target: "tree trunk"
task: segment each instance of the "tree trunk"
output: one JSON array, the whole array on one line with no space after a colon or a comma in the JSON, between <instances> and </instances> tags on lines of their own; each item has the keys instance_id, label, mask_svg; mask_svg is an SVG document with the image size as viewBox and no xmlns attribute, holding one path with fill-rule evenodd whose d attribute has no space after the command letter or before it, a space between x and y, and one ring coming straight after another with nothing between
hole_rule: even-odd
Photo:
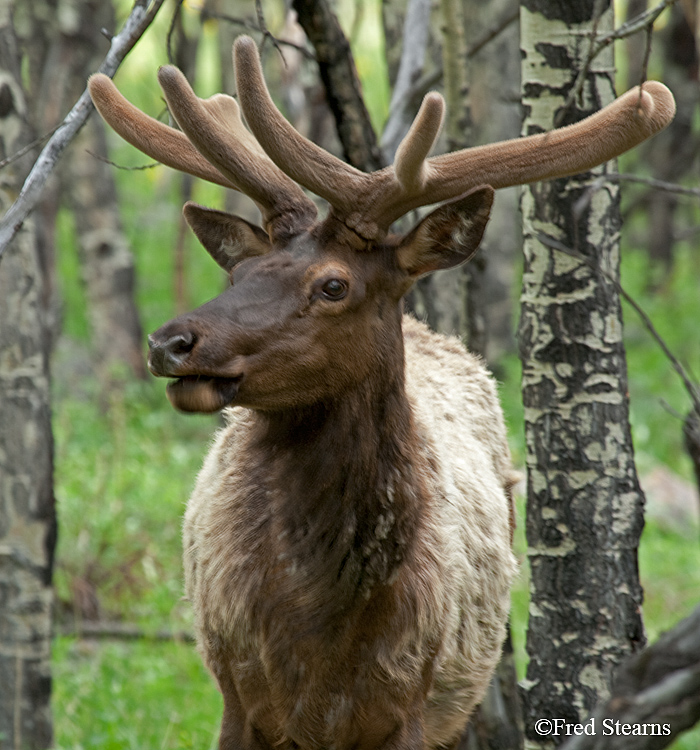
<instances>
[{"instance_id":1,"label":"tree trunk","mask_svg":"<svg viewBox=\"0 0 700 750\"><path fill-rule=\"evenodd\" d=\"M5 252L0 268L0 567L0 746L10 748L47 749L52 743L50 658L52 590L51 586L56 527L52 477L53 459L49 392L48 341L42 269L34 223L27 220ZM20 61L13 24L13 4L4 0L0 2L0 160L14 154L33 139L26 122L27 106L20 83ZM0 184L0 211L6 211L22 184L31 163L31 156L4 167Z\"/></svg>"},{"instance_id":2,"label":"tree trunk","mask_svg":"<svg viewBox=\"0 0 700 750\"><path fill-rule=\"evenodd\" d=\"M293 0L292 7L296 10L299 22L314 48L329 105L333 113L346 160L358 169L369 172L379 169L384 166L376 138L362 95L359 81L349 43L334 13L327 0Z\"/></svg>"},{"instance_id":3,"label":"tree trunk","mask_svg":"<svg viewBox=\"0 0 700 750\"><path fill-rule=\"evenodd\" d=\"M79 254L86 290L94 356L99 376L107 376L116 368L125 368L138 377L145 377L142 331L134 298L135 286L134 260L121 226L113 168L106 163L107 149L103 121L94 116L77 138L56 176L48 184L37 212L42 217L36 228L42 228L42 255L45 268L45 286L53 307L58 307L54 287L54 230L57 213L63 202L75 215ZM30 120L39 134L51 131L83 92L88 75L96 69L109 46L100 29L114 30L115 20L111 2L76 0L59 9L55 3L44 0L29 0L18 8L23 34L21 45L26 62ZM104 377L108 385L112 378Z\"/></svg>"},{"instance_id":4,"label":"tree trunk","mask_svg":"<svg viewBox=\"0 0 700 750\"><path fill-rule=\"evenodd\" d=\"M520 105L520 56L518 23L509 21L518 10L515 0L491 0L487 14L480 0L465 0L464 14L468 46L472 47L494 30L504 26L503 30L470 57L468 64L470 87L469 96L472 145L480 145L518 137L522 116ZM491 365L497 363L504 353L515 351L513 324L513 290L522 247L522 233L518 215L519 188L498 191L479 253L474 261L468 265L467 315L474 338L480 342L479 350Z\"/></svg>"},{"instance_id":5,"label":"tree trunk","mask_svg":"<svg viewBox=\"0 0 700 750\"><path fill-rule=\"evenodd\" d=\"M616 278L619 273L619 203L617 186L609 182L599 190L589 189L590 174L530 186L524 191L522 204L525 242L519 337L522 362L527 461L527 536L532 577L525 704L526 747L551 748L564 738L537 735L537 719L555 717L578 723L610 693L613 672L624 658L644 645L637 550L643 523L643 496L636 476L628 417L627 379L619 296L613 284L586 264L537 241L543 234L589 258ZM596 8L604 9L597 23L599 34L613 29L613 10L610 0L568 3L545 0L521 0L522 84L526 134L552 129L555 118L563 125L580 119L613 99L612 46L591 64L580 100L565 111L561 110L589 50ZM615 168L609 164L595 170L595 174Z\"/></svg>"},{"instance_id":6,"label":"tree trunk","mask_svg":"<svg viewBox=\"0 0 700 750\"><path fill-rule=\"evenodd\" d=\"M497 0L485 6L475 0L442 0L431 18L427 52L412 49L410 39L417 35L405 34L400 25L409 21L411 6L418 3L412 0L407 14L402 13L405 5L388 0L382 4L390 74L394 86L410 92L421 90L420 81L426 82L424 93L444 79L447 104L446 132L435 150L455 149L516 137L520 126L519 93L520 64L517 23L511 22L518 4L512 0ZM520 248L520 227L514 216L517 212L517 189L499 192L480 252L461 272L438 272L418 281L407 297L407 306L436 330L462 336L471 350L483 354L493 363L505 352L513 348L511 291L514 280L514 259ZM416 93L405 115L391 117L382 141L388 152L396 147L399 135L404 135L422 99ZM399 72L399 52L415 67L419 62L423 70L412 70L413 88L402 85ZM405 94L395 102L392 96L392 107L407 107ZM402 133L394 132L398 121L405 122Z\"/></svg>"}]
</instances>

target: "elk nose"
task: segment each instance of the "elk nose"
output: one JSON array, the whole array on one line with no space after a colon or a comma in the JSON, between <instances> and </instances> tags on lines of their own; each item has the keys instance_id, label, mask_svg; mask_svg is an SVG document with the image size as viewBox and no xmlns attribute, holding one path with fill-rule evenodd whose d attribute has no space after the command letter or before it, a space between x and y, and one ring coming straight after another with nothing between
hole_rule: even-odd
<instances>
[{"instance_id":1,"label":"elk nose","mask_svg":"<svg viewBox=\"0 0 700 750\"><path fill-rule=\"evenodd\" d=\"M164 376L177 375L180 368L195 345L195 336L190 331L176 334L164 340L160 340L152 335L148 337L149 351L149 368L155 375Z\"/></svg>"}]
</instances>

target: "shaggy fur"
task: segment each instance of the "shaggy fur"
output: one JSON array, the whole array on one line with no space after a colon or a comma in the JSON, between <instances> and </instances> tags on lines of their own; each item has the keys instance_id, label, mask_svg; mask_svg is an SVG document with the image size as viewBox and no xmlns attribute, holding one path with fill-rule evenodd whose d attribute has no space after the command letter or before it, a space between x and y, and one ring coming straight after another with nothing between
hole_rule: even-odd
<instances>
[{"instance_id":1,"label":"shaggy fur","mask_svg":"<svg viewBox=\"0 0 700 750\"><path fill-rule=\"evenodd\" d=\"M217 435L188 505L184 526L186 589L194 608L199 649L227 697L221 747L273 747L312 750L361 747L447 748L458 739L473 708L482 698L499 657L509 605L509 587L517 566L510 550L512 477L503 420L493 382L478 359L467 353L456 339L439 336L409 317L404 317L405 383L390 384L384 414L366 414L375 404L359 393L332 436L324 431L328 415L306 414L295 425L285 424L286 441L264 415L240 407L226 410L227 426Z\"/></svg>"}]
</instances>

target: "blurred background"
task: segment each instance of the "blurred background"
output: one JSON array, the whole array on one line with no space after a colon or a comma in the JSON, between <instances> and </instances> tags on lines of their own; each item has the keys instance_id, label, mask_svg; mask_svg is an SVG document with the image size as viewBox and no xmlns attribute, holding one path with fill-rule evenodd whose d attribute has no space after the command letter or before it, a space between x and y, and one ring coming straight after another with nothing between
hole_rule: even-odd
<instances>
[{"instance_id":1,"label":"blurred background","mask_svg":"<svg viewBox=\"0 0 700 750\"><path fill-rule=\"evenodd\" d=\"M219 418L176 414L165 397L164 384L145 372L145 335L170 318L217 295L226 282L221 272L181 220L181 204L190 199L256 220L256 209L247 199L152 163L92 117L54 173L37 215L45 272L42 299L50 318L56 503L59 531L55 562L55 617L52 664L55 747L63 749L215 748L222 706L220 697L191 642L191 612L182 598L180 526L184 505ZM656 20L652 36L641 33L615 43L618 93L642 81L643 70L670 86L678 102L678 118L662 135L620 159L620 172L637 178L622 181L622 285L653 322L658 333L691 374L700 372L700 261L698 19L698 0L672 3ZM156 80L157 67L170 61L182 68L200 96L233 91L230 47L237 34L248 33L261 42L267 81L280 108L298 129L334 153L345 157L309 42L283 0L214 0L179 2L169 1L114 78L126 98L153 116L168 117ZM648 502L640 555L645 624L650 642L690 612L700 599L700 503L693 465L684 445L683 422L692 405L681 379L637 313L623 303L632 427L637 467ZM500 381L516 466L526 463L516 337L522 260L518 189L501 192L484 246L489 263L474 276L455 274L423 281L408 304L439 330L460 334L485 356ZM50 131L64 116L109 48L103 30L113 34L131 10L126 0L32 0L15 8L29 93L27 113L39 135ZM465 0L462 5L469 58L470 109L465 146L519 136L521 124L518 2ZM399 71L406 6L405 0L338 0L331 4L350 43L381 161L396 147L388 114ZM516 545L523 569L513 594L512 633L519 677L525 676L528 583L522 497ZM441 52L444 21L434 4L422 69L411 80L416 106L425 90L442 87ZM617 25L657 5L653 0L616 1ZM675 749L700 747L698 729L678 740ZM651 180L685 186L687 191L660 189ZM441 150L455 146L445 138Z\"/></svg>"}]
</instances>

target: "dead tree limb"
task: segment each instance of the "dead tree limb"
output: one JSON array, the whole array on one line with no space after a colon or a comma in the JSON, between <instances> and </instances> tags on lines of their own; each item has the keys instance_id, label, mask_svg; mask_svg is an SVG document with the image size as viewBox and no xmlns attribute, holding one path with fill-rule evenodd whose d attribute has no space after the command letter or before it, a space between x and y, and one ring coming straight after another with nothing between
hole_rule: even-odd
<instances>
[{"instance_id":1,"label":"dead tree limb","mask_svg":"<svg viewBox=\"0 0 700 750\"><path fill-rule=\"evenodd\" d=\"M17 198L0 222L0 261L6 248L39 201L46 182L62 153L86 121L93 110L92 102L86 89L42 150L27 178ZM112 38L110 48L98 71L112 77L120 64L154 19L164 0L137 0L121 31Z\"/></svg>"},{"instance_id":2,"label":"dead tree limb","mask_svg":"<svg viewBox=\"0 0 700 750\"><path fill-rule=\"evenodd\" d=\"M297 13L299 22L315 50L320 74L343 148L346 160L356 168L369 172L382 168L384 164L374 131L363 98L357 73L349 43L335 15L325 0L294 0L293 7Z\"/></svg>"},{"instance_id":3,"label":"dead tree limb","mask_svg":"<svg viewBox=\"0 0 700 750\"><path fill-rule=\"evenodd\" d=\"M626 661L617 673L611 697L582 727L590 727L590 732L575 736L563 744L561 750L660 750L670 745L676 736L690 728L700 720L700 605L686 618L652 644Z\"/></svg>"}]
</instances>

